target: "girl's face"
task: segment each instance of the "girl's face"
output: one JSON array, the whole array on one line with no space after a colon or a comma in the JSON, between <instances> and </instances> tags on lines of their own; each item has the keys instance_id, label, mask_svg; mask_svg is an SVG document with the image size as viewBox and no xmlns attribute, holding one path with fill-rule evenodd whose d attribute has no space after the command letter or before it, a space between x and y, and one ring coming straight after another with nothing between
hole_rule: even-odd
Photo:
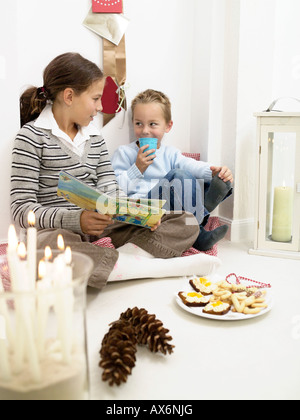
<instances>
[{"instance_id":1,"label":"girl's face","mask_svg":"<svg viewBox=\"0 0 300 420\"><path fill-rule=\"evenodd\" d=\"M101 100L103 92L105 80L103 79L93 83L88 89L79 95L74 95L72 102L72 117L75 123L81 126L88 126L93 119L97 114L97 113L102 111L102 104Z\"/></svg>"},{"instance_id":2,"label":"girl's face","mask_svg":"<svg viewBox=\"0 0 300 420\"><path fill-rule=\"evenodd\" d=\"M158 138L158 149L161 145L161 142L165 134L170 132L174 122L171 121L167 123L164 116L163 110L160 104L156 103L151 103L147 104L139 104L135 106L133 118L134 130L137 140L140 138Z\"/></svg>"}]
</instances>

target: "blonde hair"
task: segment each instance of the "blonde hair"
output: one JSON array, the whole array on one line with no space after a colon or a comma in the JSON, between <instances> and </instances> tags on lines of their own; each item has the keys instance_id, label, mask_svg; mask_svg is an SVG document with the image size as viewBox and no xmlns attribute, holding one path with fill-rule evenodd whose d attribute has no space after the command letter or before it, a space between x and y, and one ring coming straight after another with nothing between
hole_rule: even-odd
<instances>
[{"instance_id":1,"label":"blonde hair","mask_svg":"<svg viewBox=\"0 0 300 420\"><path fill-rule=\"evenodd\" d=\"M137 95L132 102L131 106L132 114L132 118L134 118L134 112L137 105L140 104L158 103L162 108L165 120L168 124L172 120L171 103L169 99L164 93L150 89L147 90Z\"/></svg>"}]
</instances>

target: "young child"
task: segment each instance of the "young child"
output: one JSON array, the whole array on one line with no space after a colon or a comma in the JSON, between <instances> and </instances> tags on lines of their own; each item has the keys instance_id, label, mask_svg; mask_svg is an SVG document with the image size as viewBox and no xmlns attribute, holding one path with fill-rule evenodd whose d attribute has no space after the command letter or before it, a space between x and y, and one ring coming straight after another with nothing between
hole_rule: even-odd
<instances>
[{"instance_id":1,"label":"young child","mask_svg":"<svg viewBox=\"0 0 300 420\"><path fill-rule=\"evenodd\" d=\"M220 263L217 259L205 260L190 257L180 258L181 254L191 246L197 237L199 229L192 216L187 214L171 214L164 217L160 225L151 230L121 223L113 223L110 216L83 210L57 196L57 187L60 170L64 170L81 180L107 194L123 194L119 189L103 138L92 123L93 118L102 110L101 100L104 84L104 78L101 71L95 64L75 53L66 53L55 58L45 69L43 86L39 88L31 87L22 94L20 101L22 127L15 139L12 160L11 193L11 208L14 222L22 228L28 228L28 214L30 210L34 211L38 230L38 247L42 249L48 245L53 249L57 249L57 236L62 233L66 246L71 246L72 250L90 255L94 262L94 271L89 280L89 285L100 289L109 281L139 278L164 277L176 275L188 275L198 271L197 267L202 267L204 274ZM93 243L97 238L109 236L117 249L101 248Z\"/></svg>"},{"instance_id":2,"label":"young child","mask_svg":"<svg viewBox=\"0 0 300 420\"><path fill-rule=\"evenodd\" d=\"M183 156L179 150L171 146L165 146L162 142L165 134L171 131L173 124L171 110L171 104L167 96L160 92L152 90L147 90L136 97L132 103L132 115L135 135L137 140L128 145L120 147L113 155L112 164L116 174L119 185L129 196L137 198L147 197L165 199L167 203L167 209L173 211L186 211L195 215L200 226L200 233L193 246L201 251L208 250L217 242L224 237L228 229L228 226L222 226L208 233L204 228L210 214L225 198L231 194L233 178L231 171L226 166L220 167L210 165L204 162L198 162L193 159ZM139 147L139 138L155 138L159 141L155 155L151 154L156 150L147 150L148 146Z\"/></svg>"}]
</instances>

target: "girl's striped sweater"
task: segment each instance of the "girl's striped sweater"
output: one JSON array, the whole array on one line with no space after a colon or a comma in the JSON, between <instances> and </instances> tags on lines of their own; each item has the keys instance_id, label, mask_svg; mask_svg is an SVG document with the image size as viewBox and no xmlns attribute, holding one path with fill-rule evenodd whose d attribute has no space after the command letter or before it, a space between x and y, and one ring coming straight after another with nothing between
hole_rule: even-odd
<instances>
[{"instance_id":1,"label":"girl's striped sweater","mask_svg":"<svg viewBox=\"0 0 300 420\"><path fill-rule=\"evenodd\" d=\"M12 159L11 190L11 209L14 222L23 228L28 227L28 214L30 210L34 211L36 218L36 225L37 229L56 228L68 229L81 234L80 217L83 210L57 196L57 191L59 172L63 170L92 186L107 194L115 194L119 189L104 140L101 136L93 136L86 142L84 154L80 157L73 152L48 130L35 127L33 121L22 127L16 137L13 150Z\"/></svg>"}]
</instances>

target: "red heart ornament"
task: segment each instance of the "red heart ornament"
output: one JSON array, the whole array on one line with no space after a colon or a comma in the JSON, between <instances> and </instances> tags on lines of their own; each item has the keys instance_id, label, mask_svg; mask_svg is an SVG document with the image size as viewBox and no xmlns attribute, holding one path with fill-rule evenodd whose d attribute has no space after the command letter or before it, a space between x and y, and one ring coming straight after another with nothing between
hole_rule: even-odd
<instances>
[{"instance_id":1,"label":"red heart ornament","mask_svg":"<svg viewBox=\"0 0 300 420\"><path fill-rule=\"evenodd\" d=\"M118 86L112 78L112 77L108 76L106 79L102 97L102 105L103 109L102 112L106 114L114 114L121 111L121 106L119 110L119 96L117 92L119 88Z\"/></svg>"}]
</instances>

